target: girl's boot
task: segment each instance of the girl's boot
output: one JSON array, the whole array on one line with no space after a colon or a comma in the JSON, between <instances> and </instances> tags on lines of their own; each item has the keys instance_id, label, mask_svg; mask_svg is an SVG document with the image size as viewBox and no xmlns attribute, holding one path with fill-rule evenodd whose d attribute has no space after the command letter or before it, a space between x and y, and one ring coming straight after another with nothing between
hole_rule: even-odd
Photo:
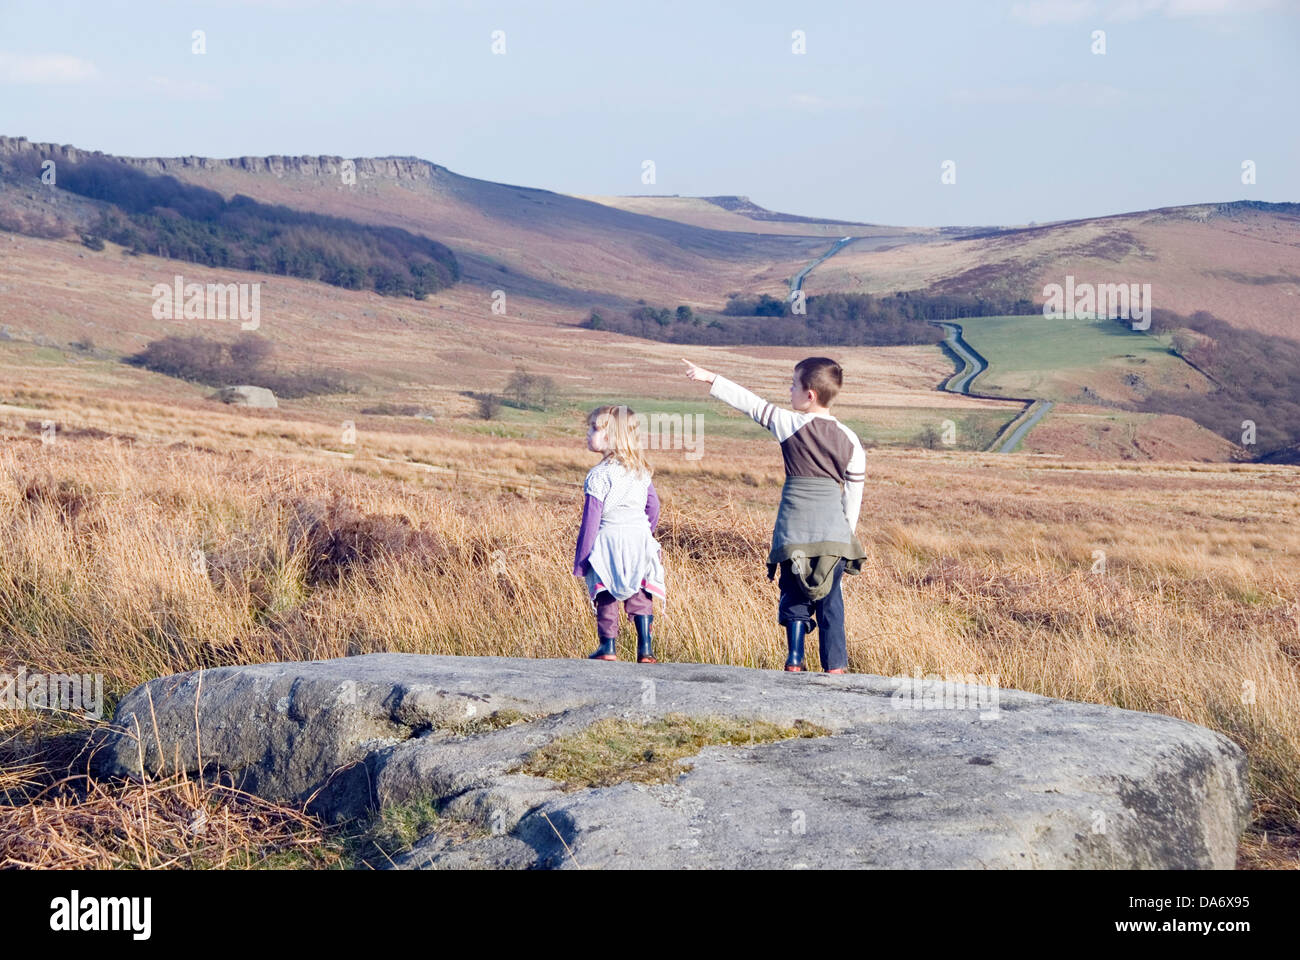
<instances>
[{"instance_id":1,"label":"girl's boot","mask_svg":"<svg viewBox=\"0 0 1300 960\"><path fill-rule=\"evenodd\" d=\"M794 619L786 622L788 650L788 657L783 670L790 672L801 672L805 669L803 665L804 655L804 638L809 621L798 619Z\"/></svg>"},{"instance_id":2,"label":"girl's boot","mask_svg":"<svg viewBox=\"0 0 1300 960\"><path fill-rule=\"evenodd\" d=\"M616 638L608 638L598 637L599 643L597 650L589 655L587 659L610 661L616 661Z\"/></svg>"},{"instance_id":3,"label":"girl's boot","mask_svg":"<svg viewBox=\"0 0 1300 960\"><path fill-rule=\"evenodd\" d=\"M651 626L653 615L640 614L633 617L638 638L637 653L637 663L658 663L657 659L653 656L652 647Z\"/></svg>"}]
</instances>

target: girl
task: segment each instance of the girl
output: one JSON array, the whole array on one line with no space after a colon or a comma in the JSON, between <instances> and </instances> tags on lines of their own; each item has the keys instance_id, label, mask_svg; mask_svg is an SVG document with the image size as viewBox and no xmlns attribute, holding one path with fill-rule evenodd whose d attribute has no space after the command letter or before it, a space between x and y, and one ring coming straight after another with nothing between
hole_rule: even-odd
<instances>
[{"instance_id":1,"label":"girl","mask_svg":"<svg viewBox=\"0 0 1300 960\"><path fill-rule=\"evenodd\" d=\"M595 609L599 646L588 659L616 661L615 643L619 627L619 601L636 629L638 663L657 663L651 648L652 596L666 597L660 546L653 535L659 516L660 504L651 479L651 470L643 452L638 416L626 406L600 406L588 416L587 448L604 456L588 474L584 483L585 500L575 554L573 575L584 577Z\"/></svg>"}]
</instances>

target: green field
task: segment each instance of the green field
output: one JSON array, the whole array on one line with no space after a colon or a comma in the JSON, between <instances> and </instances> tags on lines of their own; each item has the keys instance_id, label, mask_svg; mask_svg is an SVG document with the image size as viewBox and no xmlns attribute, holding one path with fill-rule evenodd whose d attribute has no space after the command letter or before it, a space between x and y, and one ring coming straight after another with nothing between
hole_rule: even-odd
<instances>
[{"instance_id":1,"label":"green field","mask_svg":"<svg viewBox=\"0 0 1300 960\"><path fill-rule=\"evenodd\" d=\"M1017 410L984 410L902 407L881 407L872 410L870 419L845 418L844 423L857 433L864 445L929 447L937 449L985 450L1003 427L1013 419ZM946 433L945 420L953 424L951 434ZM955 442L950 444L943 442L946 435Z\"/></svg>"},{"instance_id":2,"label":"green field","mask_svg":"<svg viewBox=\"0 0 1300 960\"><path fill-rule=\"evenodd\" d=\"M983 450L1017 412L1013 410L984 410L908 407L876 407L865 418L859 410L842 419L867 446L933 446L937 449ZM441 422L460 432L499 437L528 438L571 437L581 430L587 411L603 402L595 399L579 402L569 398L544 411L502 407L497 417L490 421L467 418L450 418ZM691 438L697 436L696 427L707 437L763 440L771 435L749 418L715 400L672 400L633 396L622 399L635 411L660 424L662 430L671 430L670 421L656 421L656 416L692 418ZM953 422L952 444L944 444L945 420Z\"/></svg>"},{"instance_id":3,"label":"green field","mask_svg":"<svg viewBox=\"0 0 1300 960\"><path fill-rule=\"evenodd\" d=\"M1003 426L1013 418L1016 411L955 409L918 407L874 407L866 417L862 416L860 408L840 419L858 435L864 445L899 446L929 445L923 440L927 430L942 435L945 421L952 421L955 431L954 449L983 449ZM690 415L703 414L702 428L706 435L734 438L763 438L770 435L751 419L716 400L688 401L665 401L661 399L637 398L629 401L633 409L652 417L657 413ZM945 448L941 435L935 448Z\"/></svg>"},{"instance_id":4,"label":"green field","mask_svg":"<svg viewBox=\"0 0 1300 960\"><path fill-rule=\"evenodd\" d=\"M1198 380L1200 376L1170 351L1163 339L1134 331L1114 321L1049 319L1040 315L1009 317L965 318L960 321L965 341L988 361L990 367L972 382L972 393L1014 397L1034 397L1075 402L1128 401L1140 398L1144 389L1182 384Z\"/></svg>"}]
</instances>

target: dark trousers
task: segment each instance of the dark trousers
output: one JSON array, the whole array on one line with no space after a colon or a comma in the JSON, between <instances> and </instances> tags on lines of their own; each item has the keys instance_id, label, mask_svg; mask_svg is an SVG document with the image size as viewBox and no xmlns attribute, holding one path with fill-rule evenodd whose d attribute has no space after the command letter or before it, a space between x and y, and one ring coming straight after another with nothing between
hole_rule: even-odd
<instances>
[{"instance_id":1,"label":"dark trousers","mask_svg":"<svg viewBox=\"0 0 1300 960\"><path fill-rule=\"evenodd\" d=\"M823 670L847 669L847 654L841 581L846 561L841 558L834 569L831 589L825 597L816 602L810 601L798 578L791 570L790 561L781 562L778 583L780 589L779 622L783 625L792 620L810 621L810 629L817 629L820 658Z\"/></svg>"},{"instance_id":2,"label":"dark trousers","mask_svg":"<svg viewBox=\"0 0 1300 960\"><path fill-rule=\"evenodd\" d=\"M619 629L619 602L607 591L601 591L594 597L598 636L602 639L618 637ZM646 590L642 589L622 602L629 621L635 615L652 614L652 597Z\"/></svg>"}]
</instances>

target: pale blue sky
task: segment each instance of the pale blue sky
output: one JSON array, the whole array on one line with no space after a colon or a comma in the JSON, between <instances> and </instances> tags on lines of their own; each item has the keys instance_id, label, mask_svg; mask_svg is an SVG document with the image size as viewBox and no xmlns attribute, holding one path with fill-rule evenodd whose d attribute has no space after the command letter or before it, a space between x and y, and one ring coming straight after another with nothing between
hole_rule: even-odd
<instances>
[{"instance_id":1,"label":"pale blue sky","mask_svg":"<svg viewBox=\"0 0 1300 960\"><path fill-rule=\"evenodd\" d=\"M1295 0L1072 0L865 3L810 0L711 2L311 2L307 0L216 0L188 3L145 0L0 0L0 133L129 155L416 155L470 176L583 194L745 194L766 207L794 213L894 224L1005 224L1100 215L1166 205L1238 199L1300 202L1300 4ZM956 185L939 183L943 160L957 163ZM190 53L194 29L206 30L207 54ZM1256 162L1257 184L1241 184L1241 161ZM1091 53L1093 30L1106 30L1106 55ZM656 161L657 183L641 184L641 164ZM506 55L491 53L493 30L505 30ZM791 53L793 30L805 31L807 53Z\"/></svg>"}]
</instances>

